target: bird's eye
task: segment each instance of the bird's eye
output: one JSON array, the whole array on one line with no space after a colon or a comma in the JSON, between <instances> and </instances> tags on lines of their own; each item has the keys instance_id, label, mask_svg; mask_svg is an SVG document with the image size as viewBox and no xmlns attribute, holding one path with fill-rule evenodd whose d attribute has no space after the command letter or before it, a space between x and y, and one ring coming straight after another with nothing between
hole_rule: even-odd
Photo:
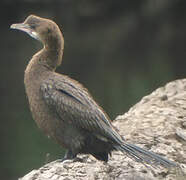
<instances>
[{"instance_id":1,"label":"bird's eye","mask_svg":"<svg viewBox=\"0 0 186 180\"><path fill-rule=\"evenodd\" d=\"M51 33L51 29L49 28L47 28L47 32L48 34Z\"/></svg>"},{"instance_id":2,"label":"bird's eye","mask_svg":"<svg viewBox=\"0 0 186 180\"><path fill-rule=\"evenodd\" d=\"M30 27L33 29L37 28L36 27L36 25L34 24L30 24Z\"/></svg>"}]
</instances>

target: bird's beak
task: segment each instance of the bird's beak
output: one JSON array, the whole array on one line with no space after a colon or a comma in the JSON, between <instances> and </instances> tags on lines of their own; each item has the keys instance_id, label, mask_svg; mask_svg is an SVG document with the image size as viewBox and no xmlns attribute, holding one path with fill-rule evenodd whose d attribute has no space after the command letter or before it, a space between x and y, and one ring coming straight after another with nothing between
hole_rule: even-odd
<instances>
[{"instance_id":1,"label":"bird's beak","mask_svg":"<svg viewBox=\"0 0 186 180\"><path fill-rule=\"evenodd\" d=\"M17 24L13 24L9 27L12 29L15 29L20 30L27 33L28 34L32 37L40 41L40 39L37 32L36 32L27 24L23 23L19 23Z\"/></svg>"}]
</instances>

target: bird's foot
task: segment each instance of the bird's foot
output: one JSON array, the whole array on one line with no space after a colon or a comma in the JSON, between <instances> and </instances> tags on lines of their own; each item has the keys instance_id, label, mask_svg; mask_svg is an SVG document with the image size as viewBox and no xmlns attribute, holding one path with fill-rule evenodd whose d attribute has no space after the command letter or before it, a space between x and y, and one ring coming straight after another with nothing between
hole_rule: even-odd
<instances>
[{"instance_id":1,"label":"bird's foot","mask_svg":"<svg viewBox=\"0 0 186 180\"><path fill-rule=\"evenodd\" d=\"M70 161L74 162L79 161L80 158L76 157L76 154L73 154L72 151L68 150L67 150L64 157L60 160L61 162Z\"/></svg>"}]
</instances>

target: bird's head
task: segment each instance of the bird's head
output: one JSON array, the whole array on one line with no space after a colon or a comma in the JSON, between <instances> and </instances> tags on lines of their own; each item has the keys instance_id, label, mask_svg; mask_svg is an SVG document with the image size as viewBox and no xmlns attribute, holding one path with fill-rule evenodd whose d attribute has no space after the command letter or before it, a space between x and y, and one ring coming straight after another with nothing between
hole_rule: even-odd
<instances>
[{"instance_id":1,"label":"bird's head","mask_svg":"<svg viewBox=\"0 0 186 180\"><path fill-rule=\"evenodd\" d=\"M23 31L27 33L32 37L40 41L45 45L56 47L56 43L60 40L62 39L63 41L62 35L56 23L51 20L39 17L34 15L29 15L23 23L12 24L10 28L15 29Z\"/></svg>"}]
</instances>

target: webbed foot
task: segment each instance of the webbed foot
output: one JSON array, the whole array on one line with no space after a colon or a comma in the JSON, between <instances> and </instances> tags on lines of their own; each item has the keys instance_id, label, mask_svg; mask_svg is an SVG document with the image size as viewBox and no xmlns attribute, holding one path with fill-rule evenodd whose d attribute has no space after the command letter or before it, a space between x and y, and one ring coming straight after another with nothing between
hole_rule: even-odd
<instances>
[{"instance_id":1,"label":"webbed foot","mask_svg":"<svg viewBox=\"0 0 186 180\"><path fill-rule=\"evenodd\" d=\"M75 160L76 158L76 154L73 154L71 150L67 150L64 157L61 159L61 162L63 162L67 160Z\"/></svg>"}]
</instances>

